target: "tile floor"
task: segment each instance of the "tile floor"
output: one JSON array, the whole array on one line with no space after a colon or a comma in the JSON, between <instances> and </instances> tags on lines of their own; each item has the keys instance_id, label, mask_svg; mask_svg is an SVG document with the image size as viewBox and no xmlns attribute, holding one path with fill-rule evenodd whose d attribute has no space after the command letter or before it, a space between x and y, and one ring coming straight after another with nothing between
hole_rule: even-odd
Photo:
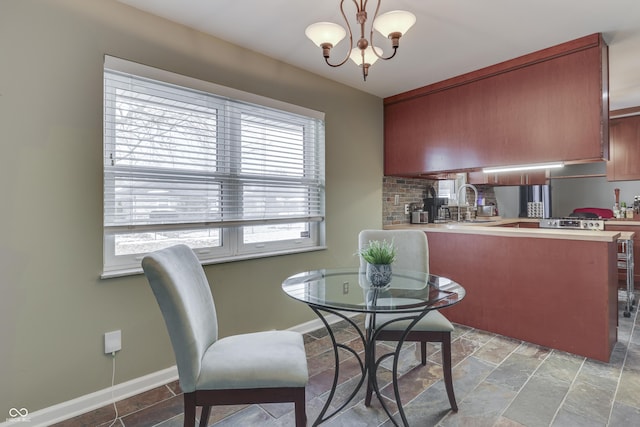
<instances>
[{"instance_id":1,"label":"tile floor","mask_svg":"<svg viewBox=\"0 0 640 427\"><path fill-rule=\"evenodd\" d=\"M595 426L627 427L640 425L640 321L635 310L630 318L619 317L618 340L609 363L603 363L456 324L452 345L454 386L459 408L457 413L451 412L442 380L439 349L436 345L429 345L429 362L426 367L419 364L415 347L411 344L403 352L401 366L403 375L400 380L407 418L412 426L525 426L529 427L546 426L580 427ZM143 426L178 427L183 424L182 403L179 386L174 382L117 403L118 415L114 425L118 427ZM307 414L311 423L318 415L326 398L333 376L333 357L329 338L323 329L305 335L310 381L307 390ZM213 407L210 425L217 427L238 426L293 426L293 403ZM375 397L370 408L364 407L362 391L351 404L322 426L392 426ZM55 427L78 426L108 426L114 421L115 411L111 405L58 424ZM345 352L341 354L340 384L337 391L338 399L348 394L358 372L358 366L353 356ZM356 343L356 334L341 324L336 334L339 341ZM378 378L388 383L391 373L382 366ZM382 393L392 396L387 386Z\"/></svg>"}]
</instances>

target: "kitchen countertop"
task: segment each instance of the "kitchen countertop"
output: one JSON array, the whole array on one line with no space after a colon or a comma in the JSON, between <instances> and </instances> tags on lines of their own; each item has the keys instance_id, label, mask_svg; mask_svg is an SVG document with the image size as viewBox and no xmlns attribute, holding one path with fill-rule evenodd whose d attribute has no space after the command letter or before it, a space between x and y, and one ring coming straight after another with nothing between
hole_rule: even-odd
<instances>
[{"instance_id":1,"label":"kitchen countertop","mask_svg":"<svg viewBox=\"0 0 640 427\"><path fill-rule=\"evenodd\" d=\"M610 219L606 219L605 222L605 227L606 229L606 225L625 225L636 226L640 226L640 218L628 219L616 219L612 218Z\"/></svg>"},{"instance_id":2,"label":"kitchen countertop","mask_svg":"<svg viewBox=\"0 0 640 427\"><path fill-rule=\"evenodd\" d=\"M539 218L517 218L507 219L499 218L493 219L487 218L487 222L475 223L454 222L435 224L402 224L385 226L384 229L390 230L407 229L416 229L430 232L464 234L489 235L520 238L535 238L590 241L612 242L620 239L621 231L599 231L589 230L530 228L523 228L509 227L508 224L521 223L539 223ZM616 225L640 225L640 221L626 220L618 220Z\"/></svg>"}]
</instances>

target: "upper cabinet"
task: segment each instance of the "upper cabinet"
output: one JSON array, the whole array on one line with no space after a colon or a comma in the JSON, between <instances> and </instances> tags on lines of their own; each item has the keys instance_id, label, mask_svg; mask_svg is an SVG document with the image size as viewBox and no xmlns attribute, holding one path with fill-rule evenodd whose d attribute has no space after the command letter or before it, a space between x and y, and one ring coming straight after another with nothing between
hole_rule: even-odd
<instances>
[{"instance_id":1,"label":"upper cabinet","mask_svg":"<svg viewBox=\"0 0 640 427\"><path fill-rule=\"evenodd\" d=\"M607 179L611 181L640 180L640 115L633 116L610 119L610 161L607 162Z\"/></svg>"},{"instance_id":2,"label":"upper cabinet","mask_svg":"<svg viewBox=\"0 0 640 427\"><path fill-rule=\"evenodd\" d=\"M414 176L444 171L474 170L484 167L557 161L569 161L600 160L608 158L608 49L600 34L595 34L428 86L384 99L385 142L385 175Z\"/></svg>"}]
</instances>

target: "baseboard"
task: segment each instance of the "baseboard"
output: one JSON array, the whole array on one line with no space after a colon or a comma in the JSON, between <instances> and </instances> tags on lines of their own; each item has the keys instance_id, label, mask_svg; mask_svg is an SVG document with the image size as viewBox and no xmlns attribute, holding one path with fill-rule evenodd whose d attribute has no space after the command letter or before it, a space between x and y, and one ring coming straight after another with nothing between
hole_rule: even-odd
<instances>
[{"instance_id":1,"label":"baseboard","mask_svg":"<svg viewBox=\"0 0 640 427\"><path fill-rule=\"evenodd\" d=\"M112 388L103 389L65 402L30 413L23 417L14 419L8 417L5 422L0 423L0 427L19 427L23 426L36 427L45 427L74 417L127 398L166 384L176 380L178 376L176 365L172 367L159 371L116 385Z\"/></svg>"},{"instance_id":2,"label":"baseboard","mask_svg":"<svg viewBox=\"0 0 640 427\"><path fill-rule=\"evenodd\" d=\"M177 367L175 365L169 368L113 386L115 387L101 390L49 407L30 413L23 417L7 418L5 422L0 423L0 427L18 427L22 426L37 427L45 427L74 417L127 398L166 384L178 379ZM288 329L305 334L326 326L319 318L295 326ZM329 315L325 318L329 324L336 323L344 319L336 315ZM346 317L353 317L359 313L347 313ZM21 410L24 408L15 408Z\"/></svg>"},{"instance_id":3,"label":"baseboard","mask_svg":"<svg viewBox=\"0 0 640 427\"><path fill-rule=\"evenodd\" d=\"M318 329L325 328L325 324L318 318L313 320L297 325L288 329L289 330L298 332L303 334L311 332ZM334 324L345 319L334 314L330 314L325 316L325 320L330 324ZM351 318L356 316L362 313L352 312L354 313L348 312L350 313L343 313L346 317Z\"/></svg>"}]
</instances>

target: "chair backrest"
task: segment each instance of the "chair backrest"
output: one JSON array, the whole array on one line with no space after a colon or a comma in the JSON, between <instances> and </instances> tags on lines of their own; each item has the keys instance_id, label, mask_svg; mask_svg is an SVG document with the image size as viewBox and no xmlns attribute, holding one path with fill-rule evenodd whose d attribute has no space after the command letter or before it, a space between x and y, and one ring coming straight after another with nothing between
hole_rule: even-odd
<instances>
[{"instance_id":1,"label":"chair backrest","mask_svg":"<svg viewBox=\"0 0 640 427\"><path fill-rule=\"evenodd\" d=\"M393 241L397 250L396 255L396 260L393 265L395 268L429 273L429 264L428 243L426 233L419 230L368 230L362 230L359 234L359 250L363 249L368 245L370 241L381 240ZM360 265L362 269L366 263L360 255Z\"/></svg>"},{"instance_id":2,"label":"chair backrest","mask_svg":"<svg viewBox=\"0 0 640 427\"><path fill-rule=\"evenodd\" d=\"M164 318L175 354L181 389L185 392L195 391L196 382L200 373L202 357L207 348L218 339L218 329L216 311L210 288L202 267L197 257L187 245L178 245L153 252L143 258L142 266Z\"/></svg>"}]
</instances>

